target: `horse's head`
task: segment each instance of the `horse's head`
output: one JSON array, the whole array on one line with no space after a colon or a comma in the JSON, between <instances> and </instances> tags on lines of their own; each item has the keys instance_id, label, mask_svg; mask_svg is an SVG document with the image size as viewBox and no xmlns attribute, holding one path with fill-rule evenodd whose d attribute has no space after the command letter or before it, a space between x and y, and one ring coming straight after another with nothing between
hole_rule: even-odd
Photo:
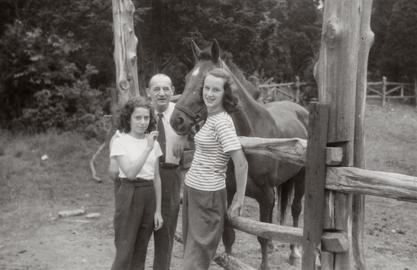
<instances>
[{"instance_id":1,"label":"horse's head","mask_svg":"<svg viewBox=\"0 0 417 270\"><path fill-rule=\"evenodd\" d=\"M192 41L192 47L195 60L195 66L186 76L185 81L186 79L184 90L176 105L170 121L171 125L178 134L183 135L188 134L193 126L202 120L204 120L207 116L206 108L202 98L202 91L201 91L204 79L207 73L214 68L221 66L220 53L219 45L215 39L210 47L202 50Z\"/></svg>"}]
</instances>

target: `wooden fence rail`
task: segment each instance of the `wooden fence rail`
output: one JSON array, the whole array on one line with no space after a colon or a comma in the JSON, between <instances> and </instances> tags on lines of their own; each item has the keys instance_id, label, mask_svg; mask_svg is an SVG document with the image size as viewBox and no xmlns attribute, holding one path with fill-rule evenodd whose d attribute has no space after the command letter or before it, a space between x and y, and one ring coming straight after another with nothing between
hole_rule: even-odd
<instances>
[{"instance_id":1,"label":"wooden fence rail","mask_svg":"<svg viewBox=\"0 0 417 270\"><path fill-rule=\"evenodd\" d=\"M389 82L385 76L383 76L381 81L373 82L367 82L367 98L372 99L381 99L382 106L385 106L386 102L392 99L401 100L414 99L417 107L417 83ZM314 85L314 83L308 82L301 82L297 76L295 82L279 83L270 82L258 85L265 101L272 101L286 99L299 103L301 98L301 88L310 85Z\"/></svg>"},{"instance_id":2,"label":"wooden fence rail","mask_svg":"<svg viewBox=\"0 0 417 270\"><path fill-rule=\"evenodd\" d=\"M352 167L328 167L326 171L326 188L330 190L334 190L343 192L364 194L391 198L399 200L412 201L417 202L417 177L401 174L363 169ZM306 162L307 140L296 138L266 138L248 137L240 136L239 138L245 153L264 155L279 160L283 160L296 165L305 166ZM333 166L339 164L343 158L343 152L342 148L336 147L326 147L326 152L325 164Z\"/></svg>"},{"instance_id":3,"label":"wooden fence rail","mask_svg":"<svg viewBox=\"0 0 417 270\"><path fill-rule=\"evenodd\" d=\"M395 173L369 170L352 167L331 167L327 168L326 186L327 189L350 193L356 193L383 197L406 201L417 202L417 177Z\"/></svg>"},{"instance_id":4,"label":"wooden fence rail","mask_svg":"<svg viewBox=\"0 0 417 270\"><path fill-rule=\"evenodd\" d=\"M382 106L385 106L386 102L392 99L402 99L400 100L409 99L414 99L417 107L417 84L396 82L388 82L386 77L384 76L380 82L368 82L367 89L368 95L367 93L367 98L375 99L373 98L381 99Z\"/></svg>"}]
</instances>

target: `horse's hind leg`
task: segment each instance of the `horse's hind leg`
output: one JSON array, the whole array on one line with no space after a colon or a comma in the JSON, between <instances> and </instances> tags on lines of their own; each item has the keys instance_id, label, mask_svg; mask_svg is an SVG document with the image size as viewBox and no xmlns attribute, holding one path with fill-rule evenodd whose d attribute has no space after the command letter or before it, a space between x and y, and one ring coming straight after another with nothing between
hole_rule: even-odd
<instances>
[{"instance_id":1,"label":"horse's hind leg","mask_svg":"<svg viewBox=\"0 0 417 270\"><path fill-rule=\"evenodd\" d=\"M299 217L301 213L302 209L302 199L304 195L305 189L305 169L303 168L294 178L294 197L291 209L293 220L293 226L298 228L299 222ZM300 263L301 257L300 247L292 243L290 246L291 251L289 259L291 265L295 265Z\"/></svg>"},{"instance_id":2,"label":"horse's hind leg","mask_svg":"<svg viewBox=\"0 0 417 270\"><path fill-rule=\"evenodd\" d=\"M272 217L274 204L275 200L275 196L273 187L267 186L262 187L262 193L256 198L259 204L260 212L260 221L263 222L272 223ZM258 240L261 246L262 257L261 268L263 270L269 270L268 255L268 247L271 240L259 237L258 236Z\"/></svg>"}]
</instances>

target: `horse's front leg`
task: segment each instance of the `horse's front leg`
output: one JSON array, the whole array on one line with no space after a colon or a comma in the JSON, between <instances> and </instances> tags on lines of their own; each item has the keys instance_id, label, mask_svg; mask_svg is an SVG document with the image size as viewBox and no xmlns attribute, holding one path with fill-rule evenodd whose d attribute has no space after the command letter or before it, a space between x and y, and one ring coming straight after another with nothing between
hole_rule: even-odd
<instances>
[{"instance_id":1,"label":"horse's front leg","mask_svg":"<svg viewBox=\"0 0 417 270\"><path fill-rule=\"evenodd\" d=\"M256 198L259 204L260 214L260 222L272 223L272 219L274 203L275 198L274 191L273 187L267 186L263 186L261 196ZM271 240L261 237L257 237L258 240L261 246L261 252L262 256L261 269L264 270L269 270L268 254L268 250L270 246Z\"/></svg>"}]
</instances>

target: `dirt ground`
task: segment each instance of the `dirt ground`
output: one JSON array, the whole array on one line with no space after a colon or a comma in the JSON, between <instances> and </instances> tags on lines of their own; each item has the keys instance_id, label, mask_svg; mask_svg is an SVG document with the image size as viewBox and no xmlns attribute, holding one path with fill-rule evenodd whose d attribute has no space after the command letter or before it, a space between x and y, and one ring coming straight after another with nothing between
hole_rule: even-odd
<instances>
[{"instance_id":1,"label":"dirt ground","mask_svg":"<svg viewBox=\"0 0 417 270\"><path fill-rule=\"evenodd\" d=\"M104 177L105 173L106 153L100 154L97 171L103 176L103 183L96 183L91 179L87 162L98 146L97 142L85 140L76 134L53 134L28 136L13 136L6 134L0 136L0 207L1 211L0 224L0 269L61 270L80 270L109 269L114 256L112 219L113 215L113 187L111 182ZM417 269L417 204L367 196L366 201L366 209L365 252L368 269L401 270ZM371 169L391 171L413 175L417 175L417 112L410 106L391 104L384 108L370 103L367 107L367 167ZM255 237L244 233L238 233L234 249L234 255L257 269L260 262L260 252L259 245ZM288 265L289 245L275 242L275 249L270 255L271 269L300 269ZM100 213L100 217L88 219L85 215L72 217L58 218L58 211L83 208L89 213ZM176 242L174 249L172 269L181 269L182 246ZM257 204L248 198L244 216L257 217ZM153 243L150 243L147 264L147 269L151 269L153 254ZM43 161L39 158L44 154L48 154L48 160ZM213 263L211 269L220 269Z\"/></svg>"}]
</instances>

